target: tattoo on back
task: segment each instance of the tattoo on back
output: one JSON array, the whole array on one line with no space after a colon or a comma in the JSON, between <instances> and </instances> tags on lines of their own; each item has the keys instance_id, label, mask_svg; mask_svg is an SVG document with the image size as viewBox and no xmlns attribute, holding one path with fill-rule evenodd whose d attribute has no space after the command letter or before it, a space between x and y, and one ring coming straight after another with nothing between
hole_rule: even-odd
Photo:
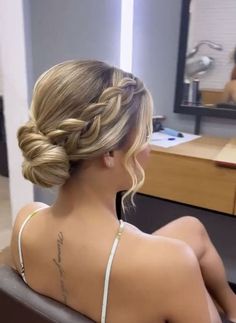
<instances>
[{"instance_id":1,"label":"tattoo on back","mask_svg":"<svg viewBox=\"0 0 236 323\"><path fill-rule=\"evenodd\" d=\"M59 232L57 238L57 257L52 259L57 268L59 273L60 285L62 295L64 303L67 304L67 297L68 293L66 289L64 280L65 274L65 272L62 265L62 254L64 242L64 237L62 232Z\"/></svg>"}]
</instances>

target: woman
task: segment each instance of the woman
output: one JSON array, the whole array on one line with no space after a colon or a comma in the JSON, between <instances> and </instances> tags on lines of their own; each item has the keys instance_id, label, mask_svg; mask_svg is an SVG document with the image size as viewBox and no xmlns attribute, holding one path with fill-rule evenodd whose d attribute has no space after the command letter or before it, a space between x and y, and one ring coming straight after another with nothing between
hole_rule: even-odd
<instances>
[{"instance_id":1,"label":"woman","mask_svg":"<svg viewBox=\"0 0 236 323\"><path fill-rule=\"evenodd\" d=\"M236 48L235 48L232 56L234 64L234 65L233 69L231 73L231 77L230 81L226 83L223 94L223 102L232 104L236 104Z\"/></svg>"},{"instance_id":2,"label":"woman","mask_svg":"<svg viewBox=\"0 0 236 323\"><path fill-rule=\"evenodd\" d=\"M125 209L125 201L137 191L144 181L144 169L149 153L149 140L152 129L152 100L148 91L140 80L132 75L99 61L69 61L52 67L40 77L35 86L33 95L30 120L18 130L19 145L24 155L23 175L32 182L43 187L59 186L58 198L52 206L34 202L21 209L17 217L14 228L11 247L16 267L27 284L36 291L57 300L82 313L97 322L141 323L156 322L200 323L221 322L218 313L205 287L204 282L229 318L236 320L236 298L227 283L223 265L204 228L198 220L190 217L182 217L150 235L144 233L132 225L117 220L115 203L117 191L127 191L121 203Z\"/></svg>"}]
</instances>

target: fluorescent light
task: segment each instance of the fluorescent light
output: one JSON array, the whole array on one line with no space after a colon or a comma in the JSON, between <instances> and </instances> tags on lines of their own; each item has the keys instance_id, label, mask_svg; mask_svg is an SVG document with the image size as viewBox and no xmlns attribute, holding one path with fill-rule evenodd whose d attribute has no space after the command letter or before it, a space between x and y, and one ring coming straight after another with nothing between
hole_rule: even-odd
<instances>
[{"instance_id":1,"label":"fluorescent light","mask_svg":"<svg viewBox=\"0 0 236 323\"><path fill-rule=\"evenodd\" d=\"M133 18L134 4L134 0L121 0L121 24L120 45L120 68L128 72L132 72L132 60L133 38Z\"/></svg>"}]
</instances>

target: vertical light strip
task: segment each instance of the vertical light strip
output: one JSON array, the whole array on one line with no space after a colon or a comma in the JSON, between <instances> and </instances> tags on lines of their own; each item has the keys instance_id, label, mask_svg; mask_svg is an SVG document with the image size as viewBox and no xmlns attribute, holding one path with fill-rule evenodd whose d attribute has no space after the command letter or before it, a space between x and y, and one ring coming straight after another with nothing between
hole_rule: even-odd
<instances>
[{"instance_id":1,"label":"vertical light strip","mask_svg":"<svg viewBox=\"0 0 236 323\"><path fill-rule=\"evenodd\" d=\"M134 0L121 0L121 24L120 45L120 68L128 72L132 72L132 61L133 39L133 18L134 4Z\"/></svg>"}]
</instances>

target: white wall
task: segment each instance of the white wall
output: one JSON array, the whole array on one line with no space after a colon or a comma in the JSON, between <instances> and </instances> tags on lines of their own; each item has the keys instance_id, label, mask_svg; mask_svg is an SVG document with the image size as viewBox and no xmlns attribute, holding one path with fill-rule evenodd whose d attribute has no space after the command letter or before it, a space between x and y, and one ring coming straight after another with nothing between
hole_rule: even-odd
<instances>
[{"instance_id":1,"label":"white wall","mask_svg":"<svg viewBox=\"0 0 236 323\"><path fill-rule=\"evenodd\" d=\"M179 39L179 32L181 5L182 0L144 0L135 0L134 13L134 27L133 58L133 72L142 78L153 95L155 114L164 114L167 118L167 125L182 131L193 132L194 127L193 116L173 114L176 78L177 58Z\"/></svg>"},{"instance_id":2,"label":"white wall","mask_svg":"<svg viewBox=\"0 0 236 323\"><path fill-rule=\"evenodd\" d=\"M25 0L24 3L26 40L27 46L27 59L28 81L29 98L30 98L33 85L40 74L50 67L62 61L70 59L96 59L105 61L111 64L119 66L120 46L120 34L121 4L120 0L43 0ZM42 189L35 186L35 199L50 203L54 198L55 194L50 190Z\"/></svg>"},{"instance_id":3,"label":"white wall","mask_svg":"<svg viewBox=\"0 0 236 323\"><path fill-rule=\"evenodd\" d=\"M236 30L235 26L236 22L236 0L194 0L192 8L191 19L191 31L189 35L189 49L193 48L200 40L210 40L220 44L223 46L223 50L219 51L212 49L205 45L201 47L195 57L206 55L213 57L215 59L214 63L214 67L200 78L200 88L217 89L223 89L226 83L229 81L232 69L234 65L233 61L230 57L236 45Z\"/></svg>"},{"instance_id":4,"label":"white wall","mask_svg":"<svg viewBox=\"0 0 236 323\"><path fill-rule=\"evenodd\" d=\"M27 83L26 76L26 61L25 50L24 27L22 0L0 0L0 17L1 61L3 80L4 108L6 132L7 136L8 157L10 178L10 194L13 219L20 207L33 200L33 186L28 182L23 179L21 172L21 154L17 144L16 132L20 125L24 123L28 115Z\"/></svg>"},{"instance_id":5,"label":"white wall","mask_svg":"<svg viewBox=\"0 0 236 323\"><path fill-rule=\"evenodd\" d=\"M94 59L103 60L112 64L119 65L120 41L120 27L121 7L120 0L48 0L25 0L25 16L29 24L27 28L30 28L28 47L31 46L33 83L39 75L39 74L51 66L64 60L73 59Z\"/></svg>"},{"instance_id":6,"label":"white wall","mask_svg":"<svg viewBox=\"0 0 236 323\"><path fill-rule=\"evenodd\" d=\"M94 0L17 0L0 0L0 18L2 66L2 72L4 80L3 90L9 165L10 179L10 191L13 219L21 206L35 199L50 203L55 195L52 190L43 190L34 186L24 179L21 173L21 166L22 160L20 151L17 144L16 131L28 118L28 107L30 103L33 85L39 75L49 67L63 60L88 58L99 59L115 65L119 65L120 39L120 0L104 0L100 1Z\"/></svg>"}]
</instances>

